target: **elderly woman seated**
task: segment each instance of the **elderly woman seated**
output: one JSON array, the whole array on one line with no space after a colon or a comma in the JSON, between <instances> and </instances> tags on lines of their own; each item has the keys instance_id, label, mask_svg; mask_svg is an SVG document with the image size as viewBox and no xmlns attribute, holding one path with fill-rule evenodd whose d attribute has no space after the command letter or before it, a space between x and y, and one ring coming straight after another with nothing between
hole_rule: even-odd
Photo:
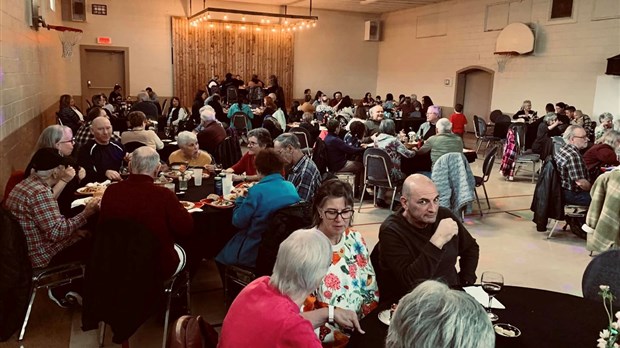
<instances>
[{"instance_id":1,"label":"elderly woman seated","mask_svg":"<svg viewBox=\"0 0 620 348\"><path fill-rule=\"evenodd\" d=\"M153 130L146 130L146 115L141 111L133 111L128 114L129 121L131 128L127 131L123 132L121 136L121 143L125 145L132 142L138 142L157 150L163 149L164 144Z\"/></svg>"},{"instance_id":2,"label":"elderly woman seated","mask_svg":"<svg viewBox=\"0 0 620 348\"><path fill-rule=\"evenodd\" d=\"M225 139L227 135L226 131L220 122L216 120L216 112L211 106L207 105L200 109L201 129L197 136L200 148L203 149L210 153L215 153L219 144Z\"/></svg>"},{"instance_id":3,"label":"elderly woman seated","mask_svg":"<svg viewBox=\"0 0 620 348\"><path fill-rule=\"evenodd\" d=\"M287 206L298 202L300 198L294 185L283 178L281 174L284 166L282 159L273 149L266 149L259 152L256 156L256 166L259 182L247 191L247 196L241 196L236 199L232 222L238 231L215 258L218 263L226 265L240 265L250 267L255 266L259 245L262 239L262 234L268 228L269 219L274 212Z\"/></svg>"},{"instance_id":4,"label":"elderly woman seated","mask_svg":"<svg viewBox=\"0 0 620 348\"><path fill-rule=\"evenodd\" d=\"M458 153L462 153L464 146L461 137L452 133L452 123L447 119L443 118L438 120L436 126L436 135L430 137L418 151L419 155L430 152L431 162L434 165L438 158L445 154L454 152Z\"/></svg>"},{"instance_id":5,"label":"elderly woman seated","mask_svg":"<svg viewBox=\"0 0 620 348\"><path fill-rule=\"evenodd\" d=\"M594 182L598 176L600 176L601 172L600 168L608 166L618 166L620 163L617 155L620 153L620 132L613 130L607 130L599 140L599 143L592 146L586 151L583 157L590 176L590 181Z\"/></svg>"},{"instance_id":6,"label":"elderly woman seated","mask_svg":"<svg viewBox=\"0 0 620 348\"><path fill-rule=\"evenodd\" d=\"M233 180L237 181L241 180L248 181L255 181L259 180L255 164L255 158L264 149L273 147L273 142L269 131L263 128L257 128L248 132L248 150L238 162L226 170L227 172L234 173Z\"/></svg>"},{"instance_id":7,"label":"elderly woman seated","mask_svg":"<svg viewBox=\"0 0 620 348\"><path fill-rule=\"evenodd\" d=\"M613 122L614 118L612 114L607 112L605 112L599 116L599 125L596 127L594 132L595 136L595 142L598 143L600 138L601 138L606 131L610 129L613 129Z\"/></svg>"},{"instance_id":8,"label":"elderly woman seated","mask_svg":"<svg viewBox=\"0 0 620 348\"><path fill-rule=\"evenodd\" d=\"M547 155L550 154L549 148L551 145L551 137L562 135L559 127L562 123L557 117L554 113L548 113L544 118L543 122L541 122L538 128L536 140L534 142L532 146L532 153L540 154L542 158L546 158Z\"/></svg>"},{"instance_id":9,"label":"elderly woman seated","mask_svg":"<svg viewBox=\"0 0 620 348\"><path fill-rule=\"evenodd\" d=\"M353 329L360 329L358 320L365 316L377 306L379 296L375 273L369 257L369 253L362 235L351 228L354 207L352 190L350 184L333 179L323 183L315 193L313 213L314 230L327 236L331 244L333 254L332 261L327 274L319 286L305 303L303 316L310 320L317 329L317 334L323 343L336 347L345 346L348 342L349 336L342 331Z\"/></svg>"},{"instance_id":10,"label":"elderly woman seated","mask_svg":"<svg viewBox=\"0 0 620 348\"><path fill-rule=\"evenodd\" d=\"M445 284L432 280L427 280L401 299L395 312L391 319L385 346L387 348L436 347L483 348L491 348L495 346L495 335L492 324L482 306L471 296L462 291L452 290Z\"/></svg>"},{"instance_id":11,"label":"elderly woman seated","mask_svg":"<svg viewBox=\"0 0 620 348\"><path fill-rule=\"evenodd\" d=\"M189 166L204 167L202 166L210 165L213 161L211 155L205 151L199 149L199 145L197 137L195 133L187 131L183 131L178 134L178 143L179 149L170 154L169 159L169 163L185 163Z\"/></svg>"},{"instance_id":12,"label":"elderly woman seated","mask_svg":"<svg viewBox=\"0 0 620 348\"><path fill-rule=\"evenodd\" d=\"M223 322L219 348L254 347L291 347L320 348L321 344L314 332L311 323L300 315L299 308L310 292L316 289L327 272L327 268L331 257L329 241L324 235L313 230L299 230L291 234L280 246L272 276L267 276L256 279L243 289L232 304Z\"/></svg>"}]
</instances>

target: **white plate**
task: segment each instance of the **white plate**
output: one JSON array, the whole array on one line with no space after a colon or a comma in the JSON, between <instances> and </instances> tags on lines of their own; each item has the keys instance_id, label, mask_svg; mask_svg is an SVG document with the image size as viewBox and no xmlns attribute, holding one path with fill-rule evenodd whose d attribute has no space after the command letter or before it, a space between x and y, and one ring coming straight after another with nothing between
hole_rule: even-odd
<instances>
[{"instance_id":1,"label":"white plate","mask_svg":"<svg viewBox=\"0 0 620 348\"><path fill-rule=\"evenodd\" d=\"M494 329L495 333L499 335L504 337L515 338L520 336L521 332L518 328L513 325L504 323L494 324ZM514 335L511 335L510 332L514 333Z\"/></svg>"},{"instance_id":2,"label":"white plate","mask_svg":"<svg viewBox=\"0 0 620 348\"><path fill-rule=\"evenodd\" d=\"M167 143L169 143L173 141L170 139L163 139L162 142Z\"/></svg>"},{"instance_id":3,"label":"white plate","mask_svg":"<svg viewBox=\"0 0 620 348\"><path fill-rule=\"evenodd\" d=\"M379 311L378 317L381 322L389 326L390 324L390 309L388 309L380 312Z\"/></svg>"}]
</instances>

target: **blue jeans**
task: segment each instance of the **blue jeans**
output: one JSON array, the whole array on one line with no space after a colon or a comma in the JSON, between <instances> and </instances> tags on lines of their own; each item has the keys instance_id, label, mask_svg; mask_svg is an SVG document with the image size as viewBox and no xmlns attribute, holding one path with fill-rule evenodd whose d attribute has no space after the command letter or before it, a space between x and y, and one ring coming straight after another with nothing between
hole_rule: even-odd
<instances>
[{"instance_id":1,"label":"blue jeans","mask_svg":"<svg viewBox=\"0 0 620 348\"><path fill-rule=\"evenodd\" d=\"M564 205L574 205L589 206L591 202L591 197L589 193L590 192L582 191L577 192L563 189L564 199Z\"/></svg>"}]
</instances>

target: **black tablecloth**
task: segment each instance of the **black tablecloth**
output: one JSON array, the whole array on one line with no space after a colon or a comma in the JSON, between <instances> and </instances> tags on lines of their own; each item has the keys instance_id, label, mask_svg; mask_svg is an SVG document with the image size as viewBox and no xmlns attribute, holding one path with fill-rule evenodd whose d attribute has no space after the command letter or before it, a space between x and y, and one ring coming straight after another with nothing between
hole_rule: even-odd
<instances>
[{"instance_id":1,"label":"black tablecloth","mask_svg":"<svg viewBox=\"0 0 620 348\"><path fill-rule=\"evenodd\" d=\"M424 154L417 154L411 158L401 157L401 171L408 176L409 175L420 172L430 172L432 164L431 162L430 153ZM477 155L475 151L467 151L463 152L467 159L469 163L473 163L476 159Z\"/></svg>"},{"instance_id":2,"label":"black tablecloth","mask_svg":"<svg viewBox=\"0 0 620 348\"><path fill-rule=\"evenodd\" d=\"M497 299L507 307L503 310L493 310L499 317L498 323L509 323L519 328L523 334L517 338L508 338L496 335L496 347L534 347L539 348L546 347L596 347L596 341L601 330L607 328L606 314L602 304L571 295L537 289L509 286L505 286L501 293L497 295ZM389 308L390 304L383 304L359 322L365 334L354 333L349 343L348 348L359 348L363 347L374 348L384 347L388 326L379 321L377 314L384 309Z\"/></svg>"},{"instance_id":3,"label":"black tablecloth","mask_svg":"<svg viewBox=\"0 0 620 348\"><path fill-rule=\"evenodd\" d=\"M417 132L422 124L427 121L426 120L425 118L415 118L413 119L394 119L396 130L398 132L404 129L407 133L411 131Z\"/></svg>"}]
</instances>

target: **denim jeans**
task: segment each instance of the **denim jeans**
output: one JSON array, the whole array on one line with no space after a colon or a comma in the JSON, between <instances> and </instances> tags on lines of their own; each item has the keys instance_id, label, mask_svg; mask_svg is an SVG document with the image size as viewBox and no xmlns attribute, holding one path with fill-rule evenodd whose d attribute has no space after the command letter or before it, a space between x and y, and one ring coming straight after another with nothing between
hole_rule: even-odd
<instances>
[{"instance_id":1,"label":"denim jeans","mask_svg":"<svg viewBox=\"0 0 620 348\"><path fill-rule=\"evenodd\" d=\"M563 189L564 199L564 205L576 205L589 206L591 202L591 197L589 193L590 192L582 191L577 192Z\"/></svg>"}]
</instances>

